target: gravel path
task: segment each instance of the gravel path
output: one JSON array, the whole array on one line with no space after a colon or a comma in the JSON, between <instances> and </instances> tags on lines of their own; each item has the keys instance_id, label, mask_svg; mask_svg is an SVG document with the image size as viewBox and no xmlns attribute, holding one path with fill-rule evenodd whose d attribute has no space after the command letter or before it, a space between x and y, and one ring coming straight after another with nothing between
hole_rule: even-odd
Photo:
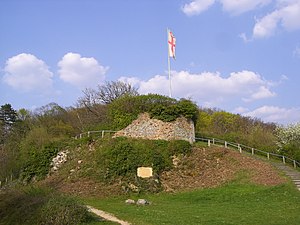
<instances>
[{"instance_id":1,"label":"gravel path","mask_svg":"<svg viewBox=\"0 0 300 225\"><path fill-rule=\"evenodd\" d=\"M91 207L93 206L88 206L86 207L90 210L89 211L105 219L106 220L107 220L118 223L122 225L130 225L130 223L119 219L113 215L104 211Z\"/></svg>"}]
</instances>

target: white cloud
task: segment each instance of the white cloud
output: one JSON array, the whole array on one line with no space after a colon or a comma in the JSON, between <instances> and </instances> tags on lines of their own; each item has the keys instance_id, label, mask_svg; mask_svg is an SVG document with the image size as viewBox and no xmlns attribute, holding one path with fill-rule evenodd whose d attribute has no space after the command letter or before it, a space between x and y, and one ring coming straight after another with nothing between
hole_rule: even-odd
<instances>
[{"instance_id":1,"label":"white cloud","mask_svg":"<svg viewBox=\"0 0 300 225\"><path fill-rule=\"evenodd\" d=\"M257 20L255 25L253 29L253 38L257 39L258 38L266 38L271 36L281 27L285 29L286 30L291 31L300 29L300 0L296 0L284 1L280 0L282 1L278 1L277 7L274 11L270 13L258 20Z\"/></svg>"},{"instance_id":2,"label":"white cloud","mask_svg":"<svg viewBox=\"0 0 300 225\"><path fill-rule=\"evenodd\" d=\"M244 71L232 73L227 77L223 77L218 73L205 72L198 74L192 74L186 71L177 72L172 70L172 84L173 96L189 98L189 97L207 107L215 107L224 102L228 102L232 100L232 98L237 98L241 100L247 99L249 101L253 101L265 98L273 97L276 94L269 89L269 81L264 80L260 75L251 71ZM168 95L169 85L169 81L167 76L157 75L145 81L134 78L129 78L123 77L122 81L130 83L132 81L139 86L139 92L143 94L152 93L157 93L165 95Z\"/></svg>"},{"instance_id":3,"label":"white cloud","mask_svg":"<svg viewBox=\"0 0 300 225\"><path fill-rule=\"evenodd\" d=\"M300 121L300 108L282 108L275 106L263 106L250 112L249 112L242 114L245 116L249 116L255 118L261 118L263 121L268 122L276 122L281 124L285 124L294 123L298 121Z\"/></svg>"},{"instance_id":4,"label":"white cloud","mask_svg":"<svg viewBox=\"0 0 300 225\"><path fill-rule=\"evenodd\" d=\"M261 19L257 20L255 25L253 29L253 38L264 38L272 36L277 28L277 25L280 20L280 13L277 11L275 11L265 16Z\"/></svg>"},{"instance_id":5,"label":"white cloud","mask_svg":"<svg viewBox=\"0 0 300 225\"><path fill-rule=\"evenodd\" d=\"M196 0L184 5L182 8L182 10L185 14L189 16L198 15L207 10L214 4L218 2L223 5L222 6L224 11L228 12L233 15L237 15L266 5L273 1L271 0Z\"/></svg>"},{"instance_id":6,"label":"white cloud","mask_svg":"<svg viewBox=\"0 0 300 225\"><path fill-rule=\"evenodd\" d=\"M256 39L267 38L273 35L281 28L288 31L300 30L300 0L194 0L187 4L182 7L182 11L189 16L198 15L207 10L214 4L218 2L222 5L224 11L232 15L237 15L253 10L269 5L273 6L273 10L256 20L253 28L251 37L249 38L243 33L239 36L246 42Z\"/></svg>"},{"instance_id":7,"label":"white cloud","mask_svg":"<svg viewBox=\"0 0 300 225\"><path fill-rule=\"evenodd\" d=\"M104 80L108 67L105 67L99 64L97 60L93 58L89 58L81 57L81 55L76 53L68 53L58 62L59 70L59 75L62 80L75 86L79 88L91 87L96 85L100 83Z\"/></svg>"},{"instance_id":8,"label":"white cloud","mask_svg":"<svg viewBox=\"0 0 300 225\"><path fill-rule=\"evenodd\" d=\"M265 86L260 86L257 90L257 91L251 94L250 97L251 98L244 98L243 100L246 102L248 102L260 99L273 97L276 96L276 93L271 91L270 89Z\"/></svg>"},{"instance_id":9,"label":"white cloud","mask_svg":"<svg viewBox=\"0 0 300 225\"><path fill-rule=\"evenodd\" d=\"M215 0L196 0L191 2L187 4L185 4L182 8L182 10L186 15L191 16L200 14L205 11L211 6L215 3Z\"/></svg>"},{"instance_id":10,"label":"white cloud","mask_svg":"<svg viewBox=\"0 0 300 225\"><path fill-rule=\"evenodd\" d=\"M4 70L5 73L3 79L4 82L15 89L26 92L34 91L47 92L52 88L53 80L52 81L53 74L48 68L44 61L40 60L35 55L23 53L12 57L7 60Z\"/></svg>"},{"instance_id":11,"label":"white cloud","mask_svg":"<svg viewBox=\"0 0 300 225\"><path fill-rule=\"evenodd\" d=\"M250 111L248 110L250 109L240 106L236 108L231 112L238 114L242 114Z\"/></svg>"},{"instance_id":12,"label":"white cloud","mask_svg":"<svg viewBox=\"0 0 300 225\"><path fill-rule=\"evenodd\" d=\"M223 10L235 15L239 14L256 9L256 8L264 6L273 1L271 0L218 0L222 3L223 7Z\"/></svg>"}]
</instances>

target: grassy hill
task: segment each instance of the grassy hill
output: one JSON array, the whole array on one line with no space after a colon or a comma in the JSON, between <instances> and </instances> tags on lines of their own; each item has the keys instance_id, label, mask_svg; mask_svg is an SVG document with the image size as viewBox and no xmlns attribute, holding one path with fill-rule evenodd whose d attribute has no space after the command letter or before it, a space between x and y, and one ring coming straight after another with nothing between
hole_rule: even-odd
<instances>
[{"instance_id":1,"label":"grassy hill","mask_svg":"<svg viewBox=\"0 0 300 225\"><path fill-rule=\"evenodd\" d=\"M34 184L34 188L5 192L0 194L0 224L40 224L41 218L46 216L45 209L59 213L61 212L54 210L55 206L48 205L49 200L54 198L53 202L59 202L55 196L64 196L62 202L67 208L71 207L71 212L78 212L77 205L87 204L112 213L134 224L287 224L298 224L300 220L299 212L300 208L299 202L300 194L290 182L268 163L251 157L232 150L219 147L207 147L199 143L184 151L173 150L172 154L166 156L165 163L162 158L160 162L168 165L158 171L155 178L159 180L159 188L151 188L153 180L144 183L136 178L131 172L120 176L113 176L109 179L103 179L100 164L105 163L99 156L100 151L104 151L106 145L117 146L121 143L129 147L145 147L140 141L123 139L119 140L110 139L87 140L76 140L66 148L70 151L68 161L58 170L45 179ZM145 198L152 203L147 206L125 205L126 198ZM98 221L90 215L83 214L87 218L83 224L111 224L110 222ZM168 142L151 143L156 150L160 146L170 150L175 145L168 146ZM140 188L138 192L123 188L130 183ZM141 141L151 150L150 141ZM76 196L77 200L69 201L67 196ZM44 223L46 224L65 224L59 223ZM18 210L23 213L17 214ZM122 167L121 160L119 166Z\"/></svg>"},{"instance_id":2,"label":"grassy hill","mask_svg":"<svg viewBox=\"0 0 300 225\"><path fill-rule=\"evenodd\" d=\"M75 194L81 196L97 196L101 197L109 195L116 195L132 193L151 192L170 192L195 189L216 187L234 180L238 177L242 177L245 182L254 184L272 186L281 184L287 181L269 164L265 162L240 153L236 151L227 149L220 147L205 147L200 143L196 143L186 154L180 153L166 156L165 161L156 165L164 168L159 170L153 169L156 171L155 178L159 180L159 187L148 187L154 184L152 178L148 182L148 186L144 183L143 179L136 177L136 168L139 166L151 166L154 162L145 160L138 161L138 156L146 158L152 155L159 157L157 151L141 156L138 151L128 152L118 163L117 167L121 168L123 163L134 157L135 161L127 169L129 173L116 176L115 175L108 179L105 174L101 171L101 166L106 163L100 156L104 146L108 144L113 145L112 141L99 139L97 142L82 144L70 151L69 159L58 172L54 173L43 182L54 187L63 192ZM120 143L124 146L120 151L126 151L125 145L136 141L142 152L144 147L139 142L145 142L149 152L151 149L150 143L156 141L123 140L118 143L114 141L117 147ZM141 190L135 191L125 188L130 185L134 185ZM127 148L132 150L130 146ZM103 169L107 170L107 166ZM114 152L111 154L118 154Z\"/></svg>"}]
</instances>

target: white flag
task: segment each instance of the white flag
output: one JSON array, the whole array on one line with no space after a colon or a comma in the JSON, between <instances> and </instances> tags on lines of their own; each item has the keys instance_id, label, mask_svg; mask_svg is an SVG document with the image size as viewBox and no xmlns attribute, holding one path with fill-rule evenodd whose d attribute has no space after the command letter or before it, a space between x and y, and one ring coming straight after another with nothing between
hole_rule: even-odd
<instances>
[{"instance_id":1,"label":"white flag","mask_svg":"<svg viewBox=\"0 0 300 225\"><path fill-rule=\"evenodd\" d=\"M168 45L169 57L171 57L175 59L175 53L176 39L172 32L169 29L168 32Z\"/></svg>"}]
</instances>

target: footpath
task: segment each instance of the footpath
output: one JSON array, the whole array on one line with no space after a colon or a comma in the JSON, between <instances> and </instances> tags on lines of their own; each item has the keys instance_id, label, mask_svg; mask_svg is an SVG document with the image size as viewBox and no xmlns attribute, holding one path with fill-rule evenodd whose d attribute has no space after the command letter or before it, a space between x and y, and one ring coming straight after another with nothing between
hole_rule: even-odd
<instances>
[{"instance_id":1,"label":"footpath","mask_svg":"<svg viewBox=\"0 0 300 225\"><path fill-rule=\"evenodd\" d=\"M297 170L291 167L281 163L272 163L275 167L281 171L283 171L294 183L299 191L300 191L300 172Z\"/></svg>"},{"instance_id":2,"label":"footpath","mask_svg":"<svg viewBox=\"0 0 300 225\"><path fill-rule=\"evenodd\" d=\"M118 223L122 225L129 225L131 224L126 221L121 220L117 218L113 215L104 211L94 208L90 206L87 206L87 207L89 210L90 211L106 220L107 220Z\"/></svg>"}]
</instances>

